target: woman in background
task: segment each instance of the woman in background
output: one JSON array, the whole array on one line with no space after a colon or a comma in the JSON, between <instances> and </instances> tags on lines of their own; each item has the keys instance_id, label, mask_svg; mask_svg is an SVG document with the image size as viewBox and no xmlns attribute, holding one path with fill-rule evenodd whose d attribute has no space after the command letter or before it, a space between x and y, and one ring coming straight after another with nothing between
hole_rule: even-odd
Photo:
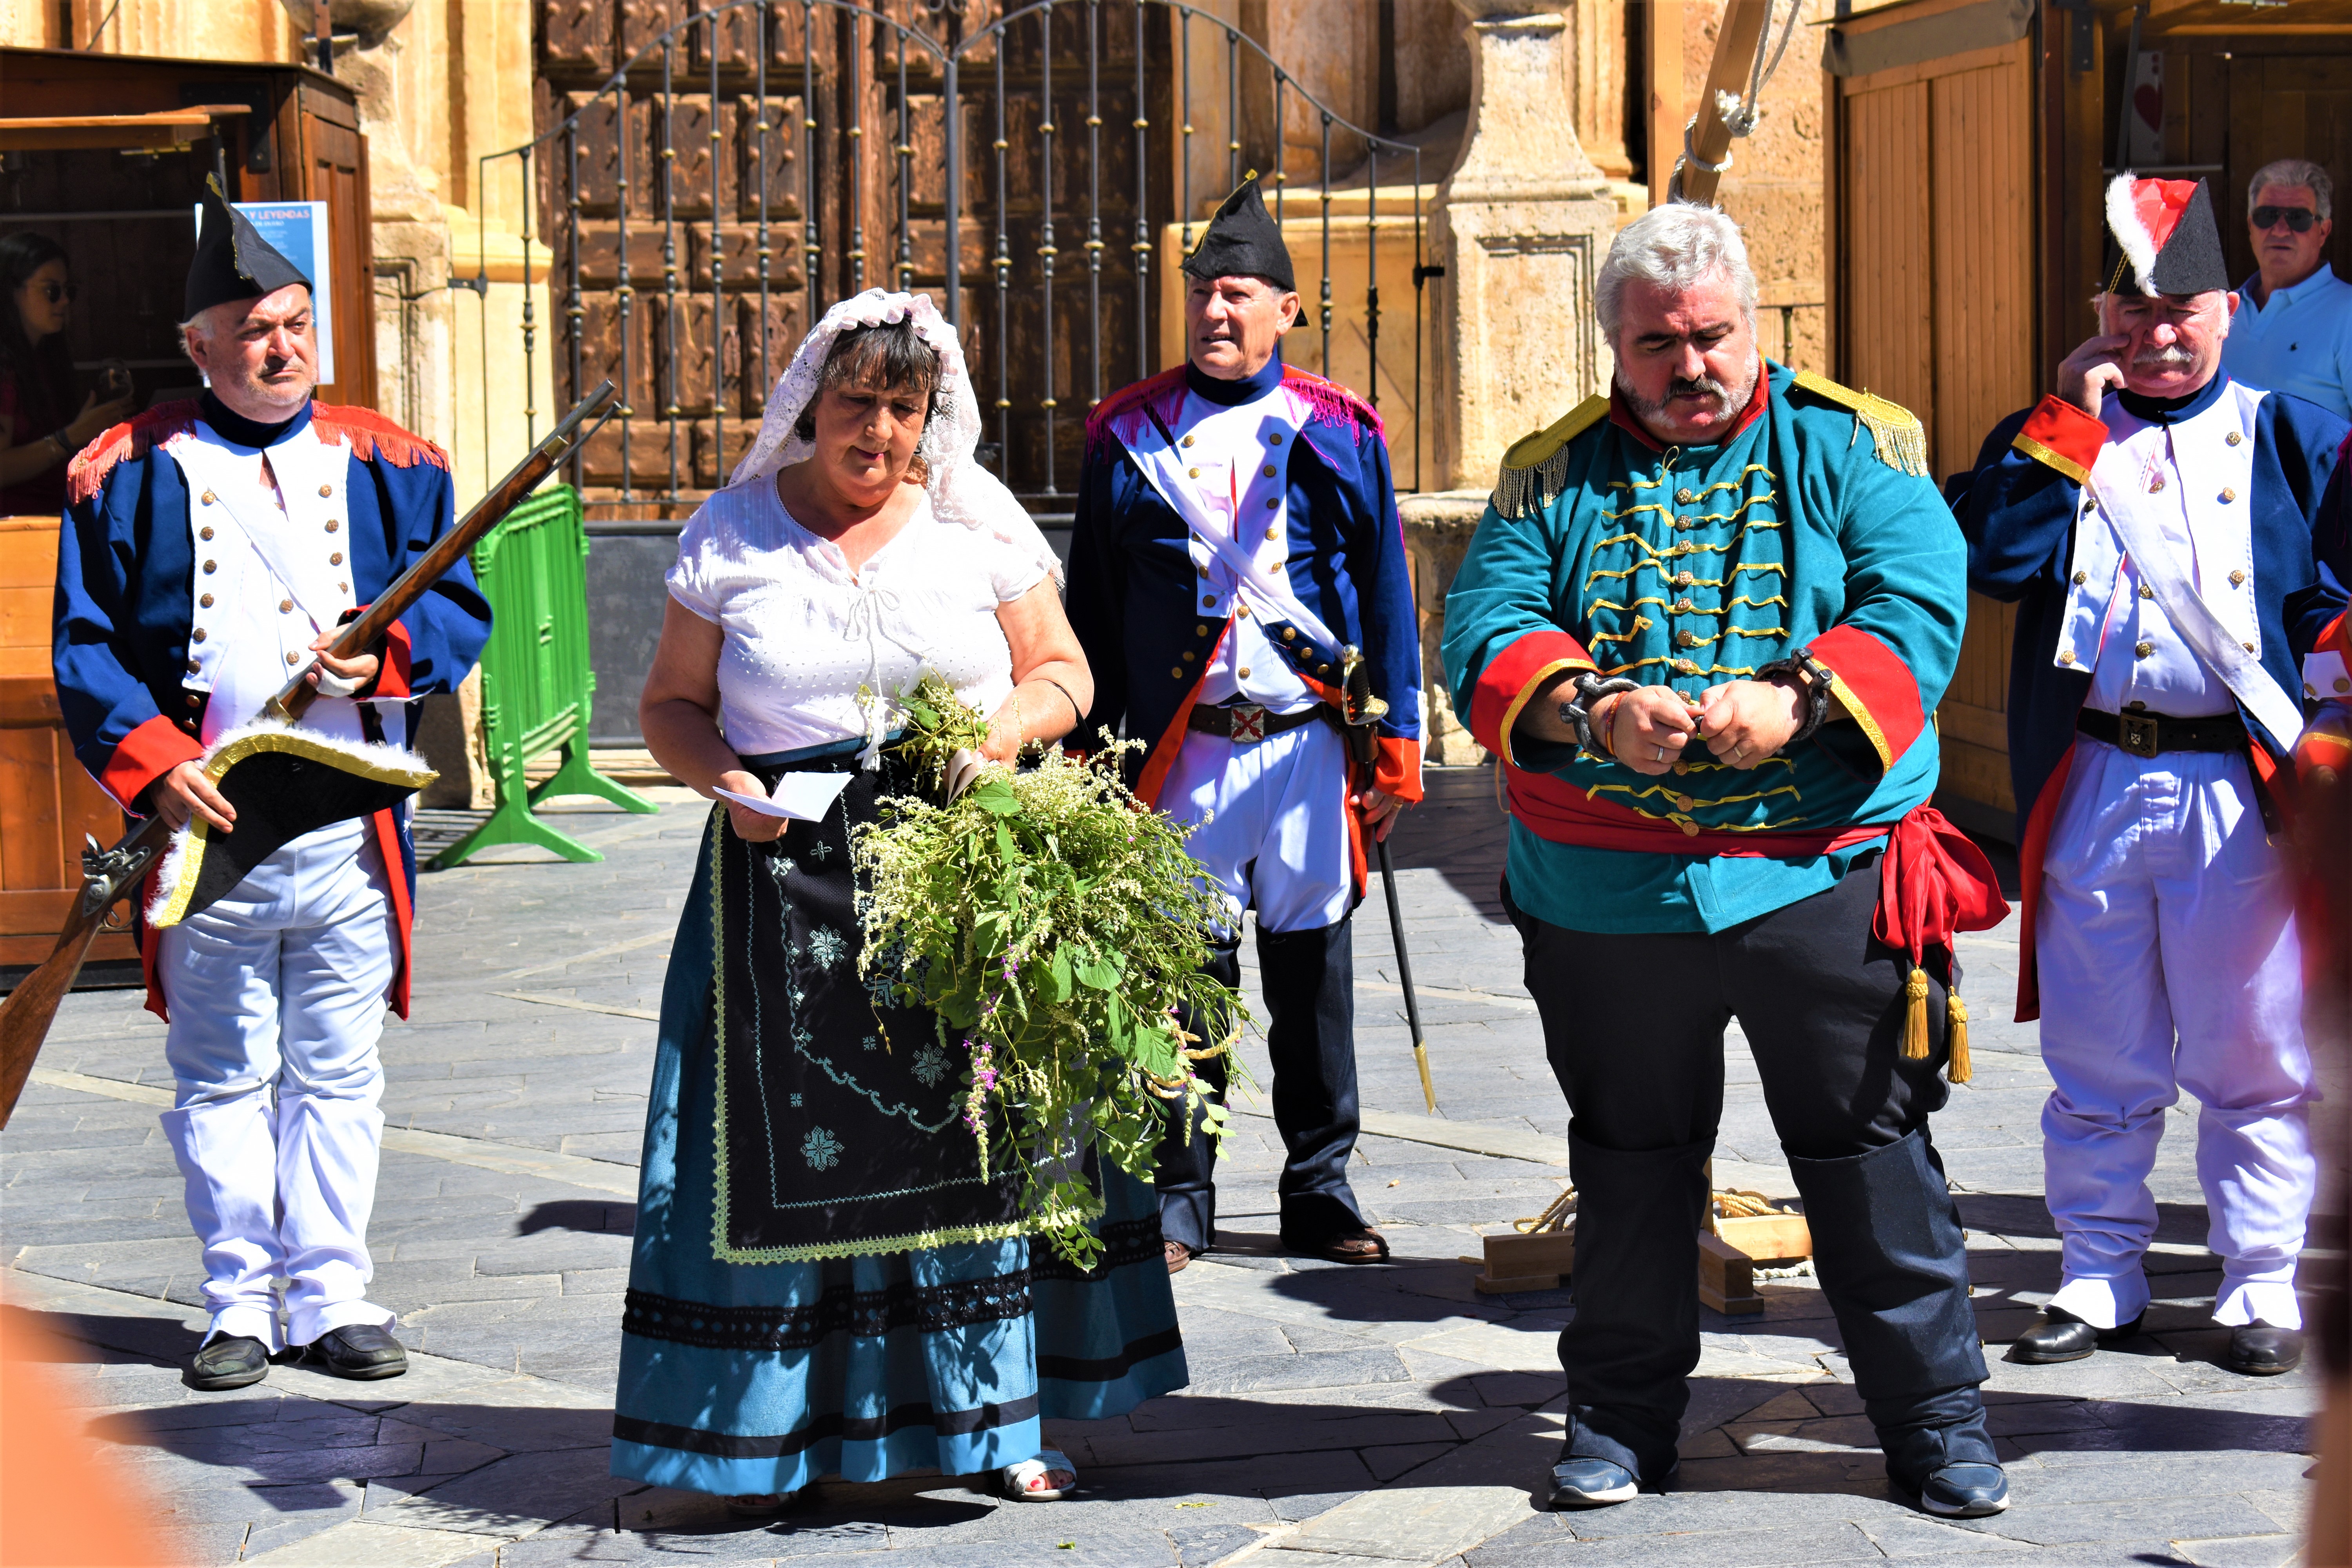
<instances>
[{"instance_id":1,"label":"woman in background","mask_svg":"<svg viewBox=\"0 0 2352 1568\"><path fill-rule=\"evenodd\" d=\"M0 287L7 300L0 308L0 515L61 515L65 504L67 464L77 452L132 410L128 383L108 386L110 400L101 404L96 392L87 395L74 413L74 375L66 333L76 292L65 253L56 241L35 232L18 232L0 240Z\"/></svg>"}]
</instances>

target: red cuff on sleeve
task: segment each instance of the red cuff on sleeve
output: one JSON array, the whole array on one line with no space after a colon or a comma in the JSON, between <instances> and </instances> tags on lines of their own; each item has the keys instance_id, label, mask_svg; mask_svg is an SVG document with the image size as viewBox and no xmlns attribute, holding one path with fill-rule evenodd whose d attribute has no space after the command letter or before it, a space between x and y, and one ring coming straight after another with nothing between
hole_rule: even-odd
<instances>
[{"instance_id":1,"label":"red cuff on sleeve","mask_svg":"<svg viewBox=\"0 0 2352 1568\"><path fill-rule=\"evenodd\" d=\"M2334 653L2352 660L2352 614L2338 616L2323 629L2315 640L2314 651L2319 653Z\"/></svg>"},{"instance_id":2,"label":"red cuff on sleeve","mask_svg":"<svg viewBox=\"0 0 2352 1568\"><path fill-rule=\"evenodd\" d=\"M1418 740L1376 737L1377 751L1373 764L1372 786L1402 800L1417 803L1423 798L1421 750Z\"/></svg>"},{"instance_id":3,"label":"red cuff on sleeve","mask_svg":"<svg viewBox=\"0 0 2352 1568\"><path fill-rule=\"evenodd\" d=\"M1474 687L1469 726L1479 744L1516 766L1510 745L1511 732L1526 705L1544 681L1563 669L1592 671L1598 668L1584 646L1564 631L1548 630L1525 634L1488 662Z\"/></svg>"},{"instance_id":4,"label":"red cuff on sleeve","mask_svg":"<svg viewBox=\"0 0 2352 1568\"><path fill-rule=\"evenodd\" d=\"M2086 480L2109 432L2104 423L2053 395L2045 395L2013 439L2011 447L2079 483Z\"/></svg>"},{"instance_id":5,"label":"red cuff on sleeve","mask_svg":"<svg viewBox=\"0 0 2352 1568\"><path fill-rule=\"evenodd\" d=\"M200 758L205 751L198 742L159 714L136 727L117 743L97 781L124 809L137 813L142 809L135 804L140 794L180 763Z\"/></svg>"},{"instance_id":6,"label":"red cuff on sleeve","mask_svg":"<svg viewBox=\"0 0 2352 1568\"><path fill-rule=\"evenodd\" d=\"M385 646L376 683L369 696L375 699L404 700L413 695L410 684L412 656L409 636L404 624L396 621L387 629Z\"/></svg>"},{"instance_id":7,"label":"red cuff on sleeve","mask_svg":"<svg viewBox=\"0 0 2352 1568\"><path fill-rule=\"evenodd\" d=\"M1832 693L1871 740L1880 758L1883 770L1892 768L1927 726L1920 693L1914 675L1898 655L1878 637L1852 626L1839 626L1811 641L1807 651L1836 678Z\"/></svg>"}]
</instances>

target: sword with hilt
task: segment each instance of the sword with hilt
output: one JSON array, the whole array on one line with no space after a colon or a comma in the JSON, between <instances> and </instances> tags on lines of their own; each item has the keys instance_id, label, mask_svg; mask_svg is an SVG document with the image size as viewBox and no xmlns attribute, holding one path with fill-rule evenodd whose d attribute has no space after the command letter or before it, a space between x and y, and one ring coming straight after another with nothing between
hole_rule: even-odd
<instances>
[{"instance_id":1,"label":"sword with hilt","mask_svg":"<svg viewBox=\"0 0 2352 1568\"><path fill-rule=\"evenodd\" d=\"M1350 644L1341 648L1341 717L1352 760L1369 774L1379 755L1373 725L1389 711L1387 702L1370 693L1369 667L1360 648ZM1428 1113L1435 1114L1437 1108L1402 923L1391 847L1384 835L1374 837L1404 999L1412 1045Z\"/></svg>"},{"instance_id":2,"label":"sword with hilt","mask_svg":"<svg viewBox=\"0 0 2352 1568\"><path fill-rule=\"evenodd\" d=\"M60 1006L116 904L133 896L151 867L169 846L173 831L158 814L132 827L111 849L103 850L88 836L83 858L84 882L48 957L0 1002L0 1128L5 1128ZM368 611L340 629L328 652L341 659L364 653L383 637L391 626L601 426L618 399L609 379L574 406L542 442L469 510L467 516L375 598ZM315 659L293 677L263 708L265 717L289 723L299 720L319 695L310 678L319 667Z\"/></svg>"}]
</instances>

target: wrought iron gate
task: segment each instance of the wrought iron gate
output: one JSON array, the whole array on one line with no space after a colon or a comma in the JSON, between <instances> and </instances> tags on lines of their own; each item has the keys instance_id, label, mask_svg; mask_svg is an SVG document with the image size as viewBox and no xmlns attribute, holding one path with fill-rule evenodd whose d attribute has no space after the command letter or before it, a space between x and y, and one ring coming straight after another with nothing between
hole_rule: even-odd
<instances>
[{"instance_id":1,"label":"wrought iron gate","mask_svg":"<svg viewBox=\"0 0 2352 1568\"><path fill-rule=\"evenodd\" d=\"M984 409L988 459L1035 510L1067 509L1087 407L1176 359L1162 318L1181 309L1170 270L1194 241L1208 207L1252 167L1265 172L1279 217L1310 199L1320 253L1298 255L1307 342L1289 356L1351 385L1413 433L1394 453L1401 486L1421 488L1424 176L1418 146L1370 133L1328 108L1238 28L1176 0L711 0L680 22L673 0L542 0L538 138L482 161L485 184L508 159L536 200L526 204L526 239L543 239L552 255L554 388L564 403L607 374L623 389L623 412L573 463L573 480L605 515L681 515L724 478L753 437L765 398L805 330L831 301L874 284L931 291L962 334ZM1383 228L1391 279L1412 289L1410 332L1381 359ZM1311 188L1292 189L1293 115L1319 143ZM541 343L527 272L520 337L529 385Z\"/></svg>"}]
</instances>

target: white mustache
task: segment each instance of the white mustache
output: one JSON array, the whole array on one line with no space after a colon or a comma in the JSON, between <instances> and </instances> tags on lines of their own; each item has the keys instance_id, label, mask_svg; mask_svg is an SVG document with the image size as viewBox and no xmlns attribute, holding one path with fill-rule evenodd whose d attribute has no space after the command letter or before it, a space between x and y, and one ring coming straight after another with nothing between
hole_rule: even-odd
<instances>
[{"instance_id":1,"label":"white mustache","mask_svg":"<svg viewBox=\"0 0 2352 1568\"><path fill-rule=\"evenodd\" d=\"M2195 355L2176 345L2147 348L2133 359L2134 368L2191 368L2195 363Z\"/></svg>"}]
</instances>

